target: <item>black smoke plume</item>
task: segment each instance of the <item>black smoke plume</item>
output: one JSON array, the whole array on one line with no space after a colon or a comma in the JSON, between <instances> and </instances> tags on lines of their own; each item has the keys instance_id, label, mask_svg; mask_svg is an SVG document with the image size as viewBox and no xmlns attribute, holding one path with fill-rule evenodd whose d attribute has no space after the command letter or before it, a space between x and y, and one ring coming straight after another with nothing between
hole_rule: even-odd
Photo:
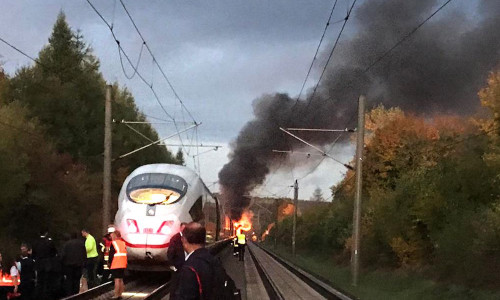
<instances>
[{"instance_id":1,"label":"black smoke plume","mask_svg":"<svg viewBox=\"0 0 500 300\"><path fill-rule=\"evenodd\" d=\"M354 126L358 95L365 94L371 106L382 102L386 107L395 106L420 114L445 113L469 114L475 111L479 104L476 93L485 82L489 72L498 66L500 55L500 1L493 0L452 2L382 61L365 73L366 68L435 10L444 1L428 0L409 1L405 0L367 0L355 10L347 26L355 28L355 34L343 39L314 98L307 106L311 92L295 105L295 99L286 94L265 95L255 100L253 104L255 118L246 124L233 144L229 163L219 172L219 182L222 186L223 197L230 208L232 218L238 219L249 202L244 196L256 186L261 184L279 157L271 150L301 147L300 143L282 133L278 127L341 128ZM328 134L308 134L301 137L320 145L330 144L335 136Z\"/></svg>"}]
</instances>

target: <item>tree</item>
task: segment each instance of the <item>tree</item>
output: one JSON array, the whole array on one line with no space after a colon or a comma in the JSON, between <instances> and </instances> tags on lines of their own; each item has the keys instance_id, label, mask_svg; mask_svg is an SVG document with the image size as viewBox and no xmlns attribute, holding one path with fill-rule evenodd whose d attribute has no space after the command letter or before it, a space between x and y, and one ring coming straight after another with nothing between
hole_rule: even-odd
<instances>
[{"instance_id":1,"label":"tree","mask_svg":"<svg viewBox=\"0 0 500 300\"><path fill-rule=\"evenodd\" d=\"M185 165L184 153L183 152L181 148L179 148L177 152L175 157L176 161L176 163L181 165Z\"/></svg>"},{"instance_id":2,"label":"tree","mask_svg":"<svg viewBox=\"0 0 500 300\"><path fill-rule=\"evenodd\" d=\"M323 197L321 188L317 187L314 191L312 197L310 199L311 201L315 201L320 202L325 201L324 197Z\"/></svg>"},{"instance_id":3,"label":"tree","mask_svg":"<svg viewBox=\"0 0 500 300\"><path fill-rule=\"evenodd\" d=\"M11 79L0 71L0 187L0 237L9 239L34 237L41 225L48 227L56 239L66 232L86 226L96 231L100 230L101 198L103 151L104 105L106 83L99 71L99 61L85 43L80 33L72 31L65 19L64 14L60 12L47 45L40 51L37 65L20 68ZM117 195L126 176L138 166L151 163L177 163L176 158L164 147L152 146L134 155L121 159L116 159L122 154L144 146L148 141L125 126L114 123L113 128L113 196ZM113 118L118 120L145 121L144 115L140 113L129 91L115 83L112 90L113 100ZM139 124L136 129L149 139L158 140L158 133L148 124Z\"/></svg>"}]
</instances>

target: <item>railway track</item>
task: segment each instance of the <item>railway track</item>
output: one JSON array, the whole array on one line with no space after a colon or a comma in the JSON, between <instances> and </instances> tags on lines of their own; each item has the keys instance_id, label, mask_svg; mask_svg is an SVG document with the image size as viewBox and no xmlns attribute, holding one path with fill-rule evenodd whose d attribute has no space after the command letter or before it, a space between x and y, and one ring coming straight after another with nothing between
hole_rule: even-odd
<instances>
[{"instance_id":1,"label":"railway track","mask_svg":"<svg viewBox=\"0 0 500 300\"><path fill-rule=\"evenodd\" d=\"M286 299L318 299L322 298L326 299L345 300L357 300L357 298L338 288L332 287L331 283L321 278L316 277L288 261L277 256L273 253L255 244L249 246L249 253L255 265L266 290L269 299L277 300Z\"/></svg>"},{"instance_id":2,"label":"railway track","mask_svg":"<svg viewBox=\"0 0 500 300\"><path fill-rule=\"evenodd\" d=\"M274 300L289 299L325 299L356 300L356 298L337 288L332 287L331 283L316 277L287 261L266 250L255 244L250 244L248 253L256 269L265 289L262 294L253 296L248 294L243 297L249 299L270 299ZM166 299L169 292L170 283L166 276L162 277L155 274L154 276L150 275L143 276L140 278L130 278L125 285L125 292L121 299L133 299L162 300ZM109 282L84 292L64 299L62 300L90 300L88 299L101 300L108 299L113 296L113 283ZM213 254L219 253L222 249L228 245L230 241L226 240L207 246Z\"/></svg>"},{"instance_id":3,"label":"railway track","mask_svg":"<svg viewBox=\"0 0 500 300\"><path fill-rule=\"evenodd\" d=\"M157 300L164 299L168 295L170 283L166 277L160 277L155 274L154 276L149 274L139 278L131 277L125 284L125 291L123 294L121 299L134 299ZM113 295L113 290L114 286L113 282L107 282L107 283L100 285L85 292L61 299L63 300L101 300L110 299ZM206 247L215 255L219 252L230 243L230 240L222 240Z\"/></svg>"}]
</instances>

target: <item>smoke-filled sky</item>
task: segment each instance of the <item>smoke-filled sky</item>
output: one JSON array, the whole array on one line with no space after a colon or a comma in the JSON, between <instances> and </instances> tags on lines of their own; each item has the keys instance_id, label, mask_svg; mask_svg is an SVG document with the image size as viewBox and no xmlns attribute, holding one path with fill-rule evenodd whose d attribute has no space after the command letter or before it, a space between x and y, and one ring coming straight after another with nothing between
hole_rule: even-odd
<instances>
[{"instance_id":1,"label":"smoke-filled sky","mask_svg":"<svg viewBox=\"0 0 500 300\"><path fill-rule=\"evenodd\" d=\"M420 112L436 111L470 113L477 105L475 93L484 80L485 72L498 62L499 40L497 32L500 1L493 0L454 0L391 55L365 75L359 73L374 59L441 4L445 0L382 0L358 1L315 100L306 111L300 103L289 116L290 102L287 95L273 96L277 92L288 94L292 99L298 94L334 1L275 0L271 1L182 1L124 1L156 56L197 121L204 123L199 128L200 142L223 144L224 149L200 155L201 173L207 184L218 180L218 172L228 160L230 142L248 157L258 157L265 166L248 179L253 183L263 182L269 166L280 167L260 193L286 194L293 179L306 175L318 162L317 157L297 154L291 157L292 164L278 161L268 152L276 146L297 149L297 144L274 129L267 131L269 123L289 121L298 126L345 126L353 113L355 101L360 92L366 93L371 103L383 101L389 105L397 105ZM33 1L5 0L0 2L0 36L35 57L46 42L58 13L63 9L71 26L80 30L101 61L102 71L108 81L118 81L130 88L140 109L150 116L164 118L150 91L136 78L128 81L122 73L116 47L107 28L85 1ZM106 19L114 24L114 29L123 46L135 61L139 53L141 43L119 1L92 1ZM300 198L309 198L316 186L321 187L327 198L327 188L340 179L345 168L326 158L314 173L300 181ZM157 71L152 71L150 57L144 54L139 69L154 82L162 100L180 121L183 117L178 105ZM315 81L342 23L332 23L327 32L324 45L306 87L311 87ZM9 74L30 61L0 42L0 60ZM345 145L332 149L333 153L339 160L349 162L353 148ZM349 0L339 0L332 21L344 19ZM172 126L156 124L158 130L164 137L174 130ZM330 144L334 135L312 137L323 145ZM258 137L265 137L269 143L259 144ZM247 140L252 133L256 134L250 145ZM252 125L244 125L254 118ZM192 165L192 158L188 158L188 164Z\"/></svg>"}]
</instances>

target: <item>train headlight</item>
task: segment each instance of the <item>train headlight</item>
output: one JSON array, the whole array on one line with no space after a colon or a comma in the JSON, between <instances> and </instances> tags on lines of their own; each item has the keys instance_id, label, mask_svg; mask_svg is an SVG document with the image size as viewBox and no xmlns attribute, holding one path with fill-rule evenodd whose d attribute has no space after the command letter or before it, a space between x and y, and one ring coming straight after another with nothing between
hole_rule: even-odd
<instances>
[{"instance_id":1,"label":"train headlight","mask_svg":"<svg viewBox=\"0 0 500 300\"><path fill-rule=\"evenodd\" d=\"M169 204L175 202L181 195L177 192L169 189L161 188L142 188L131 191L129 195L132 200L137 203L154 205L152 204Z\"/></svg>"},{"instance_id":2,"label":"train headlight","mask_svg":"<svg viewBox=\"0 0 500 300\"><path fill-rule=\"evenodd\" d=\"M163 221L157 232L158 234L169 235L172 233L172 227L174 223L173 221Z\"/></svg>"},{"instance_id":3,"label":"train headlight","mask_svg":"<svg viewBox=\"0 0 500 300\"><path fill-rule=\"evenodd\" d=\"M127 229L129 233L139 233L139 229L137 223L137 221L132 219L127 219Z\"/></svg>"}]
</instances>

